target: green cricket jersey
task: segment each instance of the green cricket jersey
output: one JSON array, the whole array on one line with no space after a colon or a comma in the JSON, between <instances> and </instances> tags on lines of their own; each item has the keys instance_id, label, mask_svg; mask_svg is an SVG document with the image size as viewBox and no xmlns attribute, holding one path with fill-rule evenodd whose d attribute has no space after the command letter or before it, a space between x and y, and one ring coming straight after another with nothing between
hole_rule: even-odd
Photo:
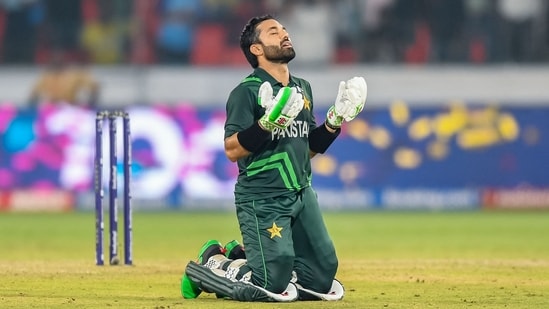
<instances>
[{"instance_id":1,"label":"green cricket jersey","mask_svg":"<svg viewBox=\"0 0 549 309\"><path fill-rule=\"evenodd\" d=\"M310 84L305 80L290 75L289 87L297 87L304 97L304 108L289 127L283 130L276 129L272 132L270 141L264 144L261 149L238 161L239 173L235 189L235 202L241 202L262 199L294 193L310 185L311 171L308 136L311 131L317 126L313 114L313 99ZM226 105L227 118L225 124L225 138L248 128L265 114L265 110L258 102L258 91L261 84L266 81L270 82L275 96L282 85L261 68L257 68L231 92Z\"/></svg>"}]
</instances>

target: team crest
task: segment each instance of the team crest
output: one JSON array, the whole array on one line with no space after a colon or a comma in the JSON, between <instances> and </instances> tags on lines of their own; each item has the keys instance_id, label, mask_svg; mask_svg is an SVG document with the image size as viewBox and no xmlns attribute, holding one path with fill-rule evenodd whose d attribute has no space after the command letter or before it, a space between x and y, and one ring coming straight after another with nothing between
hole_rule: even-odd
<instances>
[{"instance_id":1,"label":"team crest","mask_svg":"<svg viewBox=\"0 0 549 309\"><path fill-rule=\"evenodd\" d=\"M309 110L312 108L310 107L311 103L310 100L303 94L302 94L304 101L304 106L303 108L307 110Z\"/></svg>"},{"instance_id":2,"label":"team crest","mask_svg":"<svg viewBox=\"0 0 549 309\"><path fill-rule=\"evenodd\" d=\"M270 234L270 238L272 239L276 236L282 238L281 233L280 233L283 229L282 227L278 227L275 222L273 222L272 227L267 229L267 230Z\"/></svg>"}]
</instances>

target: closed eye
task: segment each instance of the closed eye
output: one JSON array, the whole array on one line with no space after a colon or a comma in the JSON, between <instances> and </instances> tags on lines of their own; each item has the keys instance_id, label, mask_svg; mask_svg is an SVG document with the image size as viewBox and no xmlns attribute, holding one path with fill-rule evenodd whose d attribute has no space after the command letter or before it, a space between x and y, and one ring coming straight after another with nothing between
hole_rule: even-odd
<instances>
[{"instance_id":1,"label":"closed eye","mask_svg":"<svg viewBox=\"0 0 549 309\"><path fill-rule=\"evenodd\" d=\"M267 33L270 35L279 35L280 31L286 32L286 28L284 27L280 28L275 26L269 28Z\"/></svg>"}]
</instances>

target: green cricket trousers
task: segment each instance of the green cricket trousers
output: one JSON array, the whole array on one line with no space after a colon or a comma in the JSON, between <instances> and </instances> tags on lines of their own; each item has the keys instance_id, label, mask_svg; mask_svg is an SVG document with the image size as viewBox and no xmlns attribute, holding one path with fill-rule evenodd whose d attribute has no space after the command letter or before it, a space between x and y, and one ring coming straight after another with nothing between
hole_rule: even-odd
<instances>
[{"instance_id":1,"label":"green cricket trousers","mask_svg":"<svg viewBox=\"0 0 549 309\"><path fill-rule=\"evenodd\" d=\"M326 228L319 206L316 193L310 186L297 192L278 197L244 202L236 204L236 210L246 254L247 262L252 271L251 282L274 293L281 293L286 289L292 276L292 271L296 272L299 284L306 288L322 293L327 293L330 289L338 267L338 262L334 246Z\"/></svg>"}]
</instances>

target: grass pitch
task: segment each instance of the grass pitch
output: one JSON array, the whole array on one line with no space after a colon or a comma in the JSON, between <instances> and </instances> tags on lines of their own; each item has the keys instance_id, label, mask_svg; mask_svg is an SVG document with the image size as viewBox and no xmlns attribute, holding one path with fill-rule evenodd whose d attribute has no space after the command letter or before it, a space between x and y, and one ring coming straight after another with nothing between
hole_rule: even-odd
<instances>
[{"instance_id":1,"label":"grass pitch","mask_svg":"<svg viewBox=\"0 0 549 309\"><path fill-rule=\"evenodd\" d=\"M134 266L95 266L94 213L38 214L0 213L0 308L304 308L549 308L549 212L392 212L326 213L325 220L332 235L340 258L338 277L345 285L346 297L341 302L247 303L217 299L212 295L204 294L194 300L185 300L180 296L179 282L187 261L193 259L205 239L216 238L223 242L239 237L238 227L233 213L205 213L171 212L156 213L136 212L134 216Z\"/></svg>"}]
</instances>

